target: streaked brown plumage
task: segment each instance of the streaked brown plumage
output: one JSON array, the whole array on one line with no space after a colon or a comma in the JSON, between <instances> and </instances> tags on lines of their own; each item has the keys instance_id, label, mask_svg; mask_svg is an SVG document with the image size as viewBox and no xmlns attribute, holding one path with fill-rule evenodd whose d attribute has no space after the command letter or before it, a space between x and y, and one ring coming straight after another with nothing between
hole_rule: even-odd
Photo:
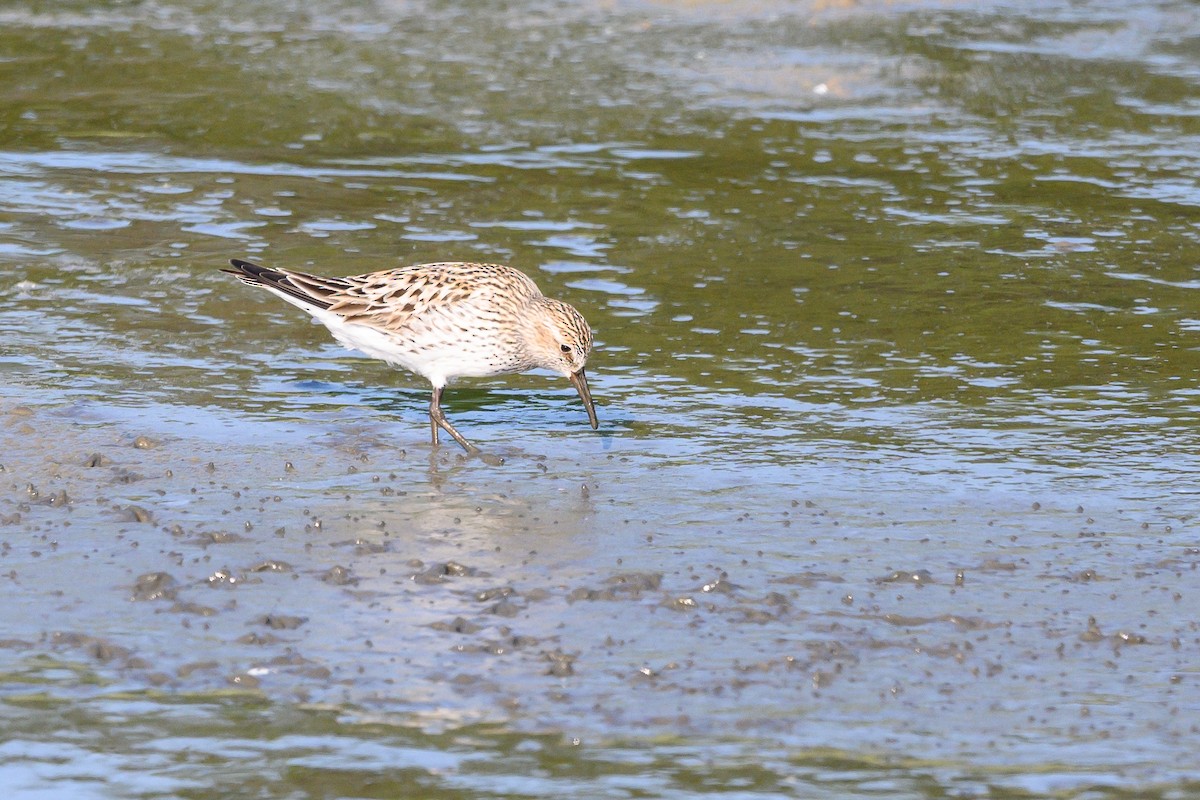
<instances>
[{"instance_id":1,"label":"streaked brown plumage","mask_svg":"<svg viewBox=\"0 0 1200 800\"><path fill-rule=\"evenodd\" d=\"M569 378L583 400L592 428L599 428L584 369L592 347L592 333L585 319L571 305L543 296L532 279L514 268L500 265L453 262L425 264L348 277L325 277L287 269L271 269L234 258L228 271L250 286L261 286L309 313L328 328L340 343L428 378L432 385L430 419L433 444L438 444L438 428L446 431L471 454L479 451L449 423L439 405L446 383L461 377L483 377L545 368Z\"/></svg>"}]
</instances>

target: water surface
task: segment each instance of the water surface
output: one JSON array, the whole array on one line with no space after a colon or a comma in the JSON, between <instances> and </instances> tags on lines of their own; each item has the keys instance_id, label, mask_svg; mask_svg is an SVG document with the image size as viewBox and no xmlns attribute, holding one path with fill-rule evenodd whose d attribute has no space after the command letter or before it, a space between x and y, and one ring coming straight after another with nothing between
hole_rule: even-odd
<instances>
[{"instance_id":1,"label":"water surface","mask_svg":"<svg viewBox=\"0 0 1200 800\"><path fill-rule=\"evenodd\" d=\"M1200 228L1200 16L1190 3L731 3L279 3L8 4L0 13L0 465L0 579L8 585L0 635L0 782L22 797L476 796L1181 797L1196 793L1198 491L1196 249ZM603 426L592 433L571 387L545 374L466 383L446 393L450 419L505 464L499 468L429 445L423 382L345 351L297 311L216 271L231 256L340 274L447 259L510 262L586 314L598 338L589 371Z\"/></svg>"}]
</instances>

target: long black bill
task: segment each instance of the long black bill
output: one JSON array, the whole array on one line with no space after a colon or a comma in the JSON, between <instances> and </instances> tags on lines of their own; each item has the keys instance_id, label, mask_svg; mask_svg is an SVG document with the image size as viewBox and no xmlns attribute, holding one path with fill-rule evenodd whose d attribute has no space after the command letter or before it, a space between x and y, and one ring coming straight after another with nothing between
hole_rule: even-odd
<instances>
[{"instance_id":1,"label":"long black bill","mask_svg":"<svg viewBox=\"0 0 1200 800\"><path fill-rule=\"evenodd\" d=\"M569 376L570 382L577 390L585 406L592 429L598 429L598 420L595 408L587 382L586 377L585 370L582 368Z\"/></svg>"}]
</instances>

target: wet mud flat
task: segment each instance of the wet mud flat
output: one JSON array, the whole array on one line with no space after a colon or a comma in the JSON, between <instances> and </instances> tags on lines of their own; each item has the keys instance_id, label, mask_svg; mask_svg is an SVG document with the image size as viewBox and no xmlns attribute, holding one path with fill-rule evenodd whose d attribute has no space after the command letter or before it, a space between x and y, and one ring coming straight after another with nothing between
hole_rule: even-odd
<instances>
[{"instance_id":1,"label":"wet mud flat","mask_svg":"<svg viewBox=\"0 0 1200 800\"><path fill-rule=\"evenodd\" d=\"M619 3L153 3L8 3L0 14L0 293L0 797L783 797L1197 797L1199 442L1196 301L1198 17L1192 4L875 2ZM216 273L231 256L340 274L446 259L510 262L583 311L598 338L589 368L603 426L587 431L574 394L535 375L453 389L449 417L506 464L497 468L445 448L429 458L426 386L344 352L294 310Z\"/></svg>"},{"instance_id":2,"label":"wet mud flat","mask_svg":"<svg viewBox=\"0 0 1200 800\"><path fill-rule=\"evenodd\" d=\"M401 771L423 788L485 785L480 752L517 774L558 764L556 778L524 786L529 795L560 794L568 777L634 775L633 785L667 794L732 769L764 793L839 780L848 792L886 778L906 794L997 785L1018 793L1197 786L1190 744L1197 735L1197 546L1172 508L1119 508L1096 496L1076 504L998 495L866 495L848 490L851 466L822 487L716 486L689 499L698 475L681 466L651 487L628 472L636 444L547 445L548 456L500 446L508 462L495 468L443 446L432 459L417 430L336 416L291 424L160 408L157 416L93 406L37 405L35 395L0 408L0 577L6 585L0 675L5 732L0 743L0 777L43 786L68 747L87 752L113 734L129 738L129 750L93 776L83 767L51 781L104 782L130 771L161 777L167 787L224 785L164 742L219 759L233 774L253 758L224 751L231 735L274 765L272 792L290 784L290 768L313 759L305 730L325 743L309 777L349 770L351 783ZM357 751L371 742L409 754L384 756L364 766Z\"/></svg>"}]
</instances>

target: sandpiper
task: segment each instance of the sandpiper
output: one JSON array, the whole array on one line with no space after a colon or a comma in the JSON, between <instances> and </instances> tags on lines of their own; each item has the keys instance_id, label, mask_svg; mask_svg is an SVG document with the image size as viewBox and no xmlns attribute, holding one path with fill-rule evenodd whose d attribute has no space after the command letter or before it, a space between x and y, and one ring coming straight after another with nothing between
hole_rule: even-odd
<instances>
[{"instance_id":1,"label":"sandpiper","mask_svg":"<svg viewBox=\"0 0 1200 800\"><path fill-rule=\"evenodd\" d=\"M233 269L222 269L250 286L261 286L315 317L345 346L426 377L433 386L429 413L433 445L438 445L440 427L472 455L480 451L450 424L439 405L447 383L461 377L484 377L544 368L568 378L581 397L593 430L599 423L584 371L592 346L592 331L583 316L569 304L543 296L533 280L518 270L504 265L454 262L424 264L347 277L325 277L283 268L269 268L232 258Z\"/></svg>"}]
</instances>

